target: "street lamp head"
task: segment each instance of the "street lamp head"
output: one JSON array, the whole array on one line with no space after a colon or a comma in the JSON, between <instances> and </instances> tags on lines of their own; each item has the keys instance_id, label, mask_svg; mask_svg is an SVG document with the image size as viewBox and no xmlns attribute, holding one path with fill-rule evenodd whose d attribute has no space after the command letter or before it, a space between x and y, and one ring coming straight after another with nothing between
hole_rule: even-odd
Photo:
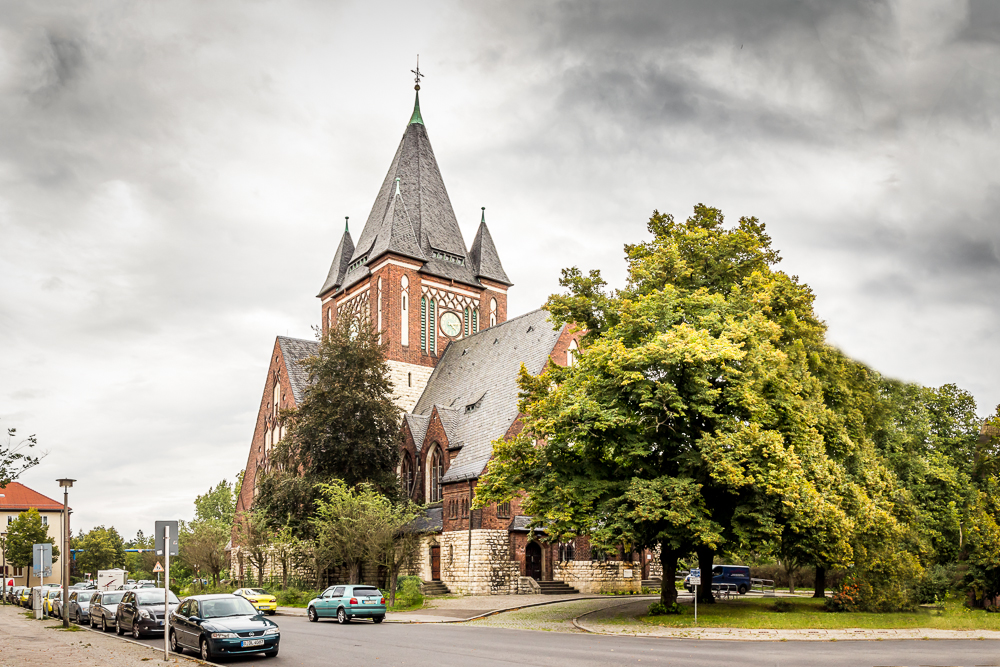
<instances>
[{"instance_id":1,"label":"street lamp head","mask_svg":"<svg viewBox=\"0 0 1000 667\"><path fill-rule=\"evenodd\" d=\"M72 479L65 478L56 480L59 484L60 487L71 488L76 480Z\"/></svg>"}]
</instances>

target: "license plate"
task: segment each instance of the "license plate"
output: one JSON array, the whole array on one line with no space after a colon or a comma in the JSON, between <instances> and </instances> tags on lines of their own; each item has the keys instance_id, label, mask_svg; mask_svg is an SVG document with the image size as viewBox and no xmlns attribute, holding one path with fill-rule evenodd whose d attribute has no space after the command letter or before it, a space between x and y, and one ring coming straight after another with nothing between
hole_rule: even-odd
<instances>
[{"instance_id":1,"label":"license plate","mask_svg":"<svg viewBox=\"0 0 1000 667\"><path fill-rule=\"evenodd\" d=\"M163 620L160 620L156 622L158 626L162 626L164 625L164 621Z\"/></svg>"},{"instance_id":2,"label":"license plate","mask_svg":"<svg viewBox=\"0 0 1000 667\"><path fill-rule=\"evenodd\" d=\"M261 646L265 643L264 639L255 639L251 640L246 640L241 642L241 647L248 647Z\"/></svg>"}]
</instances>

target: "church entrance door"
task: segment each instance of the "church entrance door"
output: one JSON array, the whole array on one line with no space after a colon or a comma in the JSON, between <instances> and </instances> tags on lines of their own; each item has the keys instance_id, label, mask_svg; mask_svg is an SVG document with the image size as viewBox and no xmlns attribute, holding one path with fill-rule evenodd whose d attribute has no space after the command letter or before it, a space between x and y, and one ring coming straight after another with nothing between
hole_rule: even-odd
<instances>
[{"instance_id":1,"label":"church entrance door","mask_svg":"<svg viewBox=\"0 0 1000 667\"><path fill-rule=\"evenodd\" d=\"M537 542L528 542L525 549L526 569L526 575L540 581L542 576L541 549Z\"/></svg>"},{"instance_id":2,"label":"church entrance door","mask_svg":"<svg viewBox=\"0 0 1000 667\"><path fill-rule=\"evenodd\" d=\"M440 546L436 545L431 547L431 558L432 580L435 581L440 581L441 578L440 573Z\"/></svg>"}]
</instances>

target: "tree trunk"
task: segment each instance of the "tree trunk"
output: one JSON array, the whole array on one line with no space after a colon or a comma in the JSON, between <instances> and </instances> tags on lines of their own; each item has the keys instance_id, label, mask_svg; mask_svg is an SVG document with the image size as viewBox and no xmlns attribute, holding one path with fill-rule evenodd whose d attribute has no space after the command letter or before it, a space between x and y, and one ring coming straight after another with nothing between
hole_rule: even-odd
<instances>
[{"instance_id":1,"label":"tree trunk","mask_svg":"<svg viewBox=\"0 0 1000 667\"><path fill-rule=\"evenodd\" d=\"M813 598L825 598L826 578L827 571L825 566L817 565L815 569L815 581Z\"/></svg>"},{"instance_id":2,"label":"tree trunk","mask_svg":"<svg viewBox=\"0 0 1000 667\"><path fill-rule=\"evenodd\" d=\"M660 561L662 574L660 603L666 606L671 606L677 602L677 591L675 583L677 567L678 551L668 548L666 540L662 540L660 546Z\"/></svg>"},{"instance_id":3,"label":"tree trunk","mask_svg":"<svg viewBox=\"0 0 1000 667\"><path fill-rule=\"evenodd\" d=\"M388 605L391 606L395 605L395 600L398 577L398 567L394 567L390 568L389 579L389 590Z\"/></svg>"},{"instance_id":4,"label":"tree trunk","mask_svg":"<svg viewBox=\"0 0 1000 667\"><path fill-rule=\"evenodd\" d=\"M700 547L696 551L701 572L702 585L698 589L698 599L699 603L708 604L714 604L715 602L711 587L713 579L712 573L715 551L708 547Z\"/></svg>"},{"instance_id":5,"label":"tree trunk","mask_svg":"<svg viewBox=\"0 0 1000 667\"><path fill-rule=\"evenodd\" d=\"M287 582L288 580L288 565L287 561L282 560L282 590L287 590L288 586Z\"/></svg>"},{"instance_id":6,"label":"tree trunk","mask_svg":"<svg viewBox=\"0 0 1000 667\"><path fill-rule=\"evenodd\" d=\"M357 562L351 562L349 565L349 584L360 584L360 577L361 563Z\"/></svg>"}]
</instances>

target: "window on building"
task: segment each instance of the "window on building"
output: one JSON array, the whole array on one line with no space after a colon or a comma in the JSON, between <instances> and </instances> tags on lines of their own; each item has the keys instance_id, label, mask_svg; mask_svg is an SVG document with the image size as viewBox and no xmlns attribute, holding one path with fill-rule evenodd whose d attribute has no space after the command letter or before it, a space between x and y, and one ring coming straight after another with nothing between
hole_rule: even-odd
<instances>
[{"instance_id":1,"label":"window on building","mask_svg":"<svg viewBox=\"0 0 1000 667\"><path fill-rule=\"evenodd\" d=\"M511 504L508 500L508 502L500 503L496 505L496 514L498 518L510 518L511 508Z\"/></svg>"},{"instance_id":2,"label":"window on building","mask_svg":"<svg viewBox=\"0 0 1000 667\"><path fill-rule=\"evenodd\" d=\"M478 308L474 308L472 312L472 332L477 334L478 330Z\"/></svg>"},{"instance_id":3,"label":"window on building","mask_svg":"<svg viewBox=\"0 0 1000 667\"><path fill-rule=\"evenodd\" d=\"M490 327L497 325L497 302L495 298L491 298L490 305Z\"/></svg>"},{"instance_id":4,"label":"window on building","mask_svg":"<svg viewBox=\"0 0 1000 667\"><path fill-rule=\"evenodd\" d=\"M409 345L409 328L408 305L409 301L408 296L408 278L404 275L401 279L401 326L400 330L401 336L401 343L404 347Z\"/></svg>"},{"instance_id":5,"label":"window on building","mask_svg":"<svg viewBox=\"0 0 1000 667\"><path fill-rule=\"evenodd\" d=\"M408 387L412 387L412 372L408 372Z\"/></svg>"},{"instance_id":6,"label":"window on building","mask_svg":"<svg viewBox=\"0 0 1000 667\"><path fill-rule=\"evenodd\" d=\"M13 522L15 518L15 516L9 515L7 517L7 525L11 525Z\"/></svg>"},{"instance_id":7,"label":"window on building","mask_svg":"<svg viewBox=\"0 0 1000 667\"><path fill-rule=\"evenodd\" d=\"M382 280L380 277L377 282L377 331L379 334L379 341L381 344L382 318Z\"/></svg>"},{"instance_id":8,"label":"window on building","mask_svg":"<svg viewBox=\"0 0 1000 667\"><path fill-rule=\"evenodd\" d=\"M566 355L567 362L567 366L570 367L574 366L576 358L578 347L575 339L570 342Z\"/></svg>"},{"instance_id":9,"label":"window on building","mask_svg":"<svg viewBox=\"0 0 1000 667\"><path fill-rule=\"evenodd\" d=\"M41 518L42 525L47 526L48 526L48 516L44 516L44 514Z\"/></svg>"},{"instance_id":10,"label":"window on building","mask_svg":"<svg viewBox=\"0 0 1000 667\"><path fill-rule=\"evenodd\" d=\"M13 575L11 576L19 578L24 576L24 568L22 567L13 567Z\"/></svg>"},{"instance_id":11,"label":"window on building","mask_svg":"<svg viewBox=\"0 0 1000 667\"><path fill-rule=\"evenodd\" d=\"M470 310L467 306L464 310L464 315L463 319L464 325L464 336L470 336L471 325Z\"/></svg>"},{"instance_id":12,"label":"window on building","mask_svg":"<svg viewBox=\"0 0 1000 667\"><path fill-rule=\"evenodd\" d=\"M405 453L402 460L400 477L404 492L407 497L411 495L414 489L414 476L413 463L409 453Z\"/></svg>"},{"instance_id":13,"label":"window on building","mask_svg":"<svg viewBox=\"0 0 1000 667\"><path fill-rule=\"evenodd\" d=\"M571 561L575 560L575 543L571 541L570 542L566 542L558 544L558 557L559 561Z\"/></svg>"},{"instance_id":14,"label":"window on building","mask_svg":"<svg viewBox=\"0 0 1000 667\"><path fill-rule=\"evenodd\" d=\"M422 350L427 351L427 301L426 297L421 297L421 308L420 312L421 320L420 345Z\"/></svg>"},{"instance_id":15,"label":"window on building","mask_svg":"<svg viewBox=\"0 0 1000 667\"><path fill-rule=\"evenodd\" d=\"M467 498L463 500L463 518L468 518L470 509L470 502Z\"/></svg>"},{"instance_id":16,"label":"window on building","mask_svg":"<svg viewBox=\"0 0 1000 667\"><path fill-rule=\"evenodd\" d=\"M428 502L437 502L442 500L442 491L441 480L443 476L443 454L439 445L434 443L429 465L428 470Z\"/></svg>"},{"instance_id":17,"label":"window on building","mask_svg":"<svg viewBox=\"0 0 1000 667\"><path fill-rule=\"evenodd\" d=\"M436 346L437 336L436 303L432 298L428 305L428 335L429 333L428 348L433 355L437 350Z\"/></svg>"}]
</instances>

